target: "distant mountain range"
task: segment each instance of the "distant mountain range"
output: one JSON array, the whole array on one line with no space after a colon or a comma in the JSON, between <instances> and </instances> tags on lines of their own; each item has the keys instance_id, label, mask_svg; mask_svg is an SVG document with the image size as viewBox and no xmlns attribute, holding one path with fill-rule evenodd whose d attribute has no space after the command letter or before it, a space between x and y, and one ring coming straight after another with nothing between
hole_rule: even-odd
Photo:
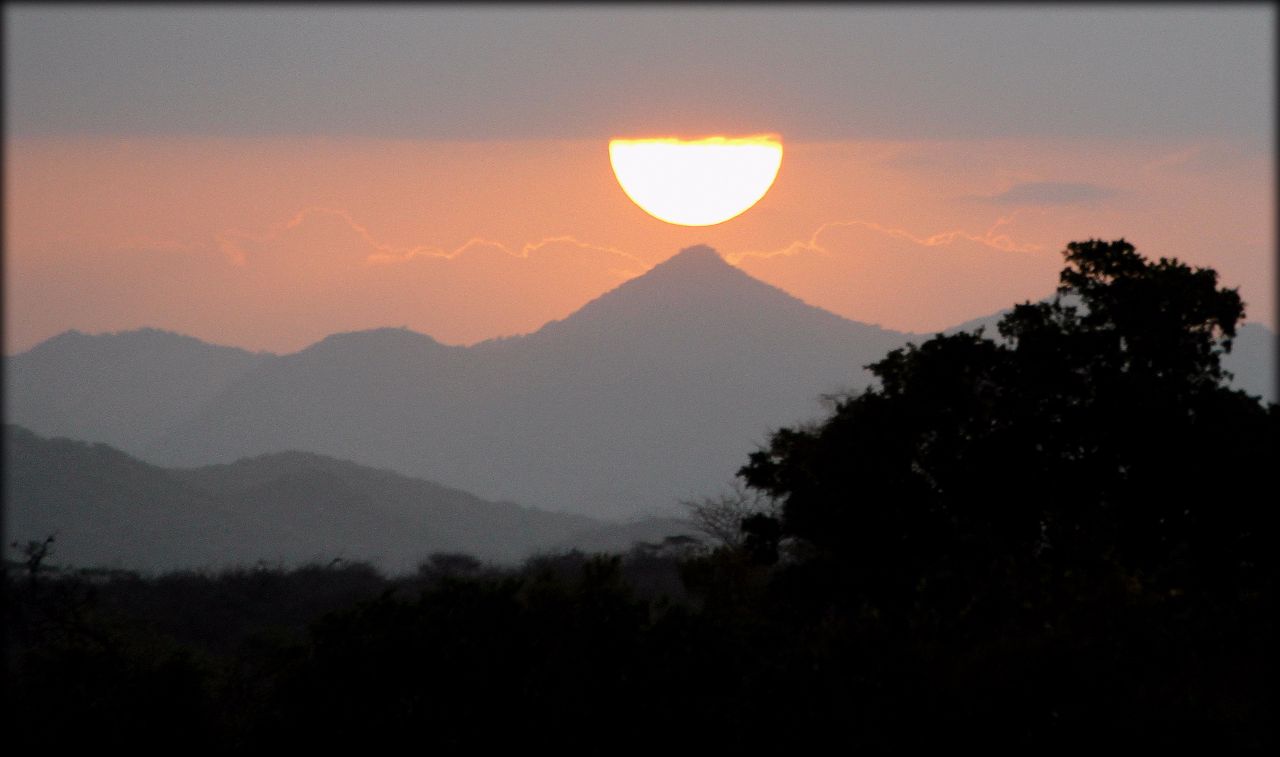
<instances>
[{"instance_id":1,"label":"distant mountain range","mask_svg":"<svg viewBox=\"0 0 1280 757\"><path fill-rule=\"evenodd\" d=\"M908 342L929 338L855 322L814 307L729 265L708 247L690 248L532 334L457 348L405 329L382 329L333 335L303 350L288 355L256 354L151 329L99 337L70 332L6 360L8 420L47 434L108 443L155 465L203 466L288 450L303 450L441 482L491 500L513 501L551 511L610 518L674 512L677 500L717 493L773 429L822 416L821 395L866 387L871 377L861 368ZM1243 388L1274 398L1271 374L1275 336L1251 323L1241 333L1228 365Z\"/></svg>"},{"instance_id":2,"label":"distant mountain range","mask_svg":"<svg viewBox=\"0 0 1280 757\"><path fill-rule=\"evenodd\" d=\"M869 377L860 368L912 336L854 322L813 307L732 267L708 247L691 248L530 335L455 348L406 329L385 329L333 335L293 355L257 355L150 330L109 336L61 335L7 361L9 420L42 433L105 442L154 464L192 466L288 450L310 451L441 482L489 499L514 501L544 509L613 518L672 511L678 499L717 492L773 428L821 414L820 394L864 386Z\"/></svg>"},{"instance_id":3,"label":"distant mountain range","mask_svg":"<svg viewBox=\"0 0 1280 757\"><path fill-rule=\"evenodd\" d=\"M657 541L667 535L694 533L688 524L666 519L619 524L487 501L445 486L310 453L285 452L192 469L164 469L140 461L107 445L41 437L22 427L5 427L5 465L6 537L19 543L55 534L53 564L150 570L251 565L261 560L289 565L338 558L369 561L391 572L405 572L435 552L463 552L487 561L513 562L537 553L573 548L596 551L623 551L635 541Z\"/></svg>"}]
</instances>

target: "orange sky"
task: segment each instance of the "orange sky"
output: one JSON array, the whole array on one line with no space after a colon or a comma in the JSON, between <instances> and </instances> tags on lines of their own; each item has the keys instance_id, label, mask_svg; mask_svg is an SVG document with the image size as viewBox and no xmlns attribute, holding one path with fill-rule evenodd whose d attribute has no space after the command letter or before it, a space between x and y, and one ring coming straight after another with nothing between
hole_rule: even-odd
<instances>
[{"instance_id":1,"label":"orange sky","mask_svg":"<svg viewBox=\"0 0 1280 757\"><path fill-rule=\"evenodd\" d=\"M1225 141L1100 139L791 143L775 186L755 208L717 227L670 226L647 215L626 198L611 174L605 140L479 142L415 141L356 138L175 138L11 137L6 140L6 355L21 351L68 328L94 332L153 326L182 332L213 342L281 352L296 350L334 331L405 325L452 344L533 330L694 243L708 243L749 273L843 316L901 330L937 330L1052 291L1067 241L1124 236L1148 256L1170 256L1218 269L1225 285L1240 286L1251 319L1275 325L1272 156Z\"/></svg>"}]
</instances>

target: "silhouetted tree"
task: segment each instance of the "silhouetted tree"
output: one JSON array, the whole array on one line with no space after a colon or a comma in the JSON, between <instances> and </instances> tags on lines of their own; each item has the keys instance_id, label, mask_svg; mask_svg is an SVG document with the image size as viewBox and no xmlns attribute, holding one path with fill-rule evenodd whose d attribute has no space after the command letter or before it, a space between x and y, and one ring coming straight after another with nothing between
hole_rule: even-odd
<instances>
[{"instance_id":1,"label":"silhouetted tree","mask_svg":"<svg viewBox=\"0 0 1280 757\"><path fill-rule=\"evenodd\" d=\"M56 534L51 534L42 541L38 540L28 540L25 545L15 542L11 543L11 547L21 550L23 557L23 565L27 573L29 585L34 587L37 582L39 573L45 561L53 551L53 545Z\"/></svg>"},{"instance_id":2,"label":"silhouetted tree","mask_svg":"<svg viewBox=\"0 0 1280 757\"><path fill-rule=\"evenodd\" d=\"M483 568L481 561L471 555L463 553L438 552L430 555L426 561L421 562L418 566L419 575L427 578L473 576Z\"/></svg>"},{"instance_id":3,"label":"silhouetted tree","mask_svg":"<svg viewBox=\"0 0 1280 757\"><path fill-rule=\"evenodd\" d=\"M742 527L744 520L758 514L774 517L778 515L777 501L759 489L750 489L735 481L731 489L714 496L708 496L695 499L682 500L680 504L687 510L695 528L713 541L717 546L740 547L745 537Z\"/></svg>"},{"instance_id":4,"label":"silhouetted tree","mask_svg":"<svg viewBox=\"0 0 1280 757\"><path fill-rule=\"evenodd\" d=\"M946 567L949 575L988 569L995 560L1056 559L1086 565L1105 558L1148 580L1187 581L1212 576L1259 577L1258 569L1270 560L1260 517L1270 509L1257 494L1276 453L1276 408L1227 387L1219 357L1228 350L1244 308L1235 290L1218 288L1216 272L1165 259L1150 263L1123 241L1070 243L1055 299L1019 305L999 322L1000 342L972 332L941 336L894 351L870 367L880 385L838 402L833 416L815 428L780 429L740 472L749 484L782 500L781 533L804 539L842 562L856 564L859 579L882 600L915 592L922 574Z\"/></svg>"},{"instance_id":5,"label":"silhouetted tree","mask_svg":"<svg viewBox=\"0 0 1280 757\"><path fill-rule=\"evenodd\" d=\"M884 680L917 680L917 692L903 701L969 729L1016 721L1027 739L1068 735L1053 723L1088 722L1074 734L1121 733L1151 745L1197 736L1257 745L1272 738L1267 714L1275 683L1243 660L1271 654L1275 545L1270 486L1278 450L1277 407L1228 387L1221 363L1245 310L1235 290L1218 288L1216 272L1167 259L1150 262L1123 241L1070 243L1056 296L1048 302L1019 304L999 322L999 340L976 333L944 334L893 352L869 367L879 384L836 403L833 415L816 425L778 430L739 472L749 485L780 499L782 509L774 532L753 521L752 533L802 542L804 559L777 572L776 605L815 629L845 628L836 658L876 649L867 667L898 659Z\"/></svg>"},{"instance_id":6,"label":"silhouetted tree","mask_svg":"<svg viewBox=\"0 0 1280 757\"><path fill-rule=\"evenodd\" d=\"M998 340L973 332L935 338L891 353L872 367L878 386L839 400L823 423L779 430L741 471L751 490L702 501L705 530L722 544L708 551L687 536L636 546L625 555L543 554L516 568L484 565L463 554L433 554L415 576L387 577L361 562L161 575L42 573L39 587L7 577L23 633L11 635L5 709L18 728L17 748L45 748L52 733L66 749L137 745L143 739L200 744L209 749L364 749L412 743L424 749L659 750L672 744L723 751L953 749L962 742L1016 746L1266 747L1274 744L1274 681L1262 661L1274 653L1272 534L1268 489L1276 455L1277 408L1225 387L1220 361L1244 312L1236 292L1218 288L1214 272L1140 257L1126 242L1069 244L1059 294L1052 302L1019 305L1000 323ZM25 555L32 576L48 555L33 541Z\"/></svg>"}]
</instances>

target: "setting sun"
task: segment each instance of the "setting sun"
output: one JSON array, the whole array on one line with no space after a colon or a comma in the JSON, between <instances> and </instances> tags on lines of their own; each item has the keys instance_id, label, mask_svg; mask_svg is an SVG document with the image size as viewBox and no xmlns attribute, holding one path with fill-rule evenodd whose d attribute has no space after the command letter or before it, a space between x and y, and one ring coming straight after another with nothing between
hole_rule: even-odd
<instances>
[{"instance_id":1,"label":"setting sun","mask_svg":"<svg viewBox=\"0 0 1280 757\"><path fill-rule=\"evenodd\" d=\"M623 190L638 206L654 217L672 224L691 226L709 226L732 219L755 205L767 192L776 178L782 160L782 144L777 136L765 135L737 138L714 137L692 140L669 138L645 139L613 139L609 146L612 167Z\"/></svg>"},{"instance_id":2,"label":"setting sun","mask_svg":"<svg viewBox=\"0 0 1280 757\"><path fill-rule=\"evenodd\" d=\"M561 4L230 5L4 4L3 389L0 507L5 675L15 755L44 748L53 732L75 752L152 742L291 745L304 754L397 745L478 752L660 750L672 743L763 752L796 743L929 751L992 743L1250 746L1275 742L1275 675L1257 661L1274 647L1275 517L1265 498L1280 451L1280 283L1276 273L1275 2L1063 8Z\"/></svg>"}]
</instances>

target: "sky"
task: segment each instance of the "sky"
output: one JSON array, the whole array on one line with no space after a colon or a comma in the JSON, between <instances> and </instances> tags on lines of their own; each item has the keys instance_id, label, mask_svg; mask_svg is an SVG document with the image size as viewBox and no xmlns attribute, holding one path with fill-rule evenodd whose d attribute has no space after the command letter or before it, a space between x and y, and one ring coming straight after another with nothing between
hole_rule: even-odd
<instances>
[{"instance_id":1,"label":"sky","mask_svg":"<svg viewBox=\"0 0 1280 757\"><path fill-rule=\"evenodd\" d=\"M1275 326L1275 10L1273 6L726 6L275 6L63 6L5 5L5 353L13 354L69 328L93 333L152 326L256 350L291 352L337 331L403 325L456 345L532 331L693 244L708 243L746 272L844 317L906 331L936 331L1052 292L1068 241L1125 237L1145 254L1214 268L1246 300L1248 318ZM774 187L753 209L719 226L676 227L644 214L621 191L609 166L607 142L614 137L737 135L780 134L785 155Z\"/></svg>"}]
</instances>

